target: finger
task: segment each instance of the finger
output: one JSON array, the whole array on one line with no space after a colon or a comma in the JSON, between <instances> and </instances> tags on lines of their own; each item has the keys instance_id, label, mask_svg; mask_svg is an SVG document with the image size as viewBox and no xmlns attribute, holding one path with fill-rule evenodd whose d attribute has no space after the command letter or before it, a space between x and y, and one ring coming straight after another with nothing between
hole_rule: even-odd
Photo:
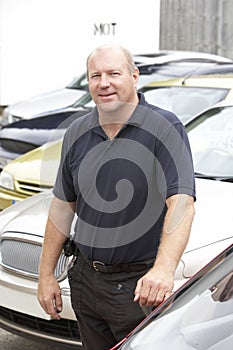
<instances>
[{"instance_id":1,"label":"finger","mask_svg":"<svg viewBox=\"0 0 233 350\"><path fill-rule=\"evenodd\" d=\"M146 284L143 284L140 292L139 301L140 305L145 305L149 306L149 305L153 305L153 303L151 304L148 302L148 298L150 298L151 289L150 285Z\"/></svg>"},{"instance_id":2,"label":"finger","mask_svg":"<svg viewBox=\"0 0 233 350\"><path fill-rule=\"evenodd\" d=\"M172 294L172 291L171 290L167 290L164 296L164 299L168 299Z\"/></svg>"},{"instance_id":3,"label":"finger","mask_svg":"<svg viewBox=\"0 0 233 350\"><path fill-rule=\"evenodd\" d=\"M152 306L150 305L156 306L158 305L171 296L172 292L171 290L165 290L162 288L160 289L151 289L150 295L149 296L147 300L147 306Z\"/></svg>"},{"instance_id":4,"label":"finger","mask_svg":"<svg viewBox=\"0 0 233 350\"><path fill-rule=\"evenodd\" d=\"M60 319L60 312L58 311L55 299L51 300L48 306L47 312L52 318L56 319Z\"/></svg>"},{"instance_id":5,"label":"finger","mask_svg":"<svg viewBox=\"0 0 233 350\"><path fill-rule=\"evenodd\" d=\"M62 311L62 307L63 307L61 294L60 293L57 295L55 295L55 302L54 300L56 308L58 312L61 312Z\"/></svg>"},{"instance_id":6,"label":"finger","mask_svg":"<svg viewBox=\"0 0 233 350\"><path fill-rule=\"evenodd\" d=\"M157 295L154 305L155 306L159 305L161 303L167 299L171 296L172 292L171 290L163 291L165 290L160 290Z\"/></svg>"},{"instance_id":7,"label":"finger","mask_svg":"<svg viewBox=\"0 0 233 350\"><path fill-rule=\"evenodd\" d=\"M163 289L159 289L155 300L155 304L153 305L158 305L163 302L168 292L169 291L167 291Z\"/></svg>"},{"instance_id":8,"label":"finger","mask_svg":"<svg viewBox=\"0 0 233 350\"><path fill-rule=\"evenodd\" d=\"M146 306L150 306L155 305L157 297L158 291L158 289L156 288L150 288L148 291L147 297L145 301L146 305Z\"/></svg>"},{"instance_id":9,"label":"finger","mask_svg":"<svg viewBox=\"0 0 233 350\"><path fill-rule=\"evenodd\" d=\"M134 293L135 296L134 299L135 302L138 302L140 298L140 293L142 286L142 279L139 279L136 286Z\"/></svg>"}]
</instances>

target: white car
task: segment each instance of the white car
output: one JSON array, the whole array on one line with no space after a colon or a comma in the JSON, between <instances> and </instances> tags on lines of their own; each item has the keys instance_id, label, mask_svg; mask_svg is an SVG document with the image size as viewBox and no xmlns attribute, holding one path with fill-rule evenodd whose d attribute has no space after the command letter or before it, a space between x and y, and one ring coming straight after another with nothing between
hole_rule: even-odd
<instances>
[{"instance_id":1,"label":"white car","mask_svg":"<svg viewBox=\"0 0 233 350\"><path fill-rule=\"evenodd\" d=\"M69 259L62 255L57 266L56 275L60 283L64 305L61 321L54 321L42 310L36 298L38 271L38 267L41 251L46 220L52 195L50 190L26 199L6 209L0 213L1 242L0 249L0 327L26 337L32 337L36 340L60 344L67 347L80 346L79 334L74 315L70 302L70 291L66 274L66 270ZM177 269L175 280L175 290L219 252L233 242L232 211L233 185L230 183L197 178L197 191L198 199L196 203L196 214L189 243Z\"/></svg>"},{"instance_id":2,"label":"white car","mask_svg":"<svg viewBox=\"0 0 233 350\"><path fill-rule=\"evenodd\" d=\"M213 259L168 299L159 306L119 343L109 350L162 350L166 349L185 350L233 350L233 344L233 245L230 246Z\"/></svg>"}]
</instances>

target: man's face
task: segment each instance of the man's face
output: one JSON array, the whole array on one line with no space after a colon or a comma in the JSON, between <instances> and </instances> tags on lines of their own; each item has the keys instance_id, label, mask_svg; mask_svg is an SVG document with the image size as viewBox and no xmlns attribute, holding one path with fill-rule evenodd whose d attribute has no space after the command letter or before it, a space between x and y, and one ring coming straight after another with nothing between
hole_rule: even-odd
<instances>
[{"instance_id":1,"label":"man's face","mask_svg":"<svg viewBox=\"0 0 233 350\"><path fill-rule=\"evenodd\" d=\"M94 101L98 108L106 112L115 111L124 104L137 104L137 99L136 86L139 74L137 69L135 69L134 74L130 73L127 60L124 54L121 50L114 48L113 49L106 48L96 52L89 58L88 65L89 91Z\"/></svg>"}]
</instances>

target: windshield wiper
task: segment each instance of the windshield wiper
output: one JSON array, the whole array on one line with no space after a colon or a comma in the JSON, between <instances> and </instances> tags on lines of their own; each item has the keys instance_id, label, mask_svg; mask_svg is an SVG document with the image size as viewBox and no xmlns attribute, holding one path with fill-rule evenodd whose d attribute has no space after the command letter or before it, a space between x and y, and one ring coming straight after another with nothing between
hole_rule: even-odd
<instances>
[{"instance_id":1,"label":"windshield wiper","mask_svg":"<svg viewBox=\"0 0 233 350\"><path fill-rule=\"evenodd\" d=\"M233 176L219 176L215 179L219 181L229 182L233 182Z\"/></svg>"},{"instance_id":2,"label":"windshield wiper","mask_svg":"<svg viewBox=\"0 0 233 350\"><path fill-rule=\"evenodd\" d=\"M206 174L198 172L195 172L195 177L200 178L207 179L216 180L216 176Z\"/></svg>"},{"instance_id":3,"label":"windshield wiper","mask_svg":"<svg viewBox=\"0 0 233 350\"><path fill-rule=\"evenodd\" d=\"M195 177L204 179L208 179L212 180L228 182L233 182L233 176L226 176L220 175L222 176L216 175L210 175L198 172L195 172Z\"/></svg>"}]
</instances>

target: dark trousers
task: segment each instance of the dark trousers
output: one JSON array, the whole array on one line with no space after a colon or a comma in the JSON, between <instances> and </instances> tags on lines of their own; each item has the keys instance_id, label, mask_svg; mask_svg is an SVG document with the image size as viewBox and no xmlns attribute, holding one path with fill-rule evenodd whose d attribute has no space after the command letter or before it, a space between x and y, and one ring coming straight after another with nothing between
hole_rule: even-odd
<instances>
[{"instance_id":1,"label":"dark trousers","mask_svg":"<svg viewBox=\"0 0 233 350\"><path fill-rule=\"evenodd\" d=\"M83 345L81 349L88 350L107 350L113 346L127 335L146 316L139 304L133 301L136 284L139 278L147 272L147 270L143 271L135 272L107 273L97 272L83 260L83 258L79 255L77 260L72 268L68 272L69 281L71 290L71 300L73 309L76 315Z\"/></svg>"}]
</instances>

